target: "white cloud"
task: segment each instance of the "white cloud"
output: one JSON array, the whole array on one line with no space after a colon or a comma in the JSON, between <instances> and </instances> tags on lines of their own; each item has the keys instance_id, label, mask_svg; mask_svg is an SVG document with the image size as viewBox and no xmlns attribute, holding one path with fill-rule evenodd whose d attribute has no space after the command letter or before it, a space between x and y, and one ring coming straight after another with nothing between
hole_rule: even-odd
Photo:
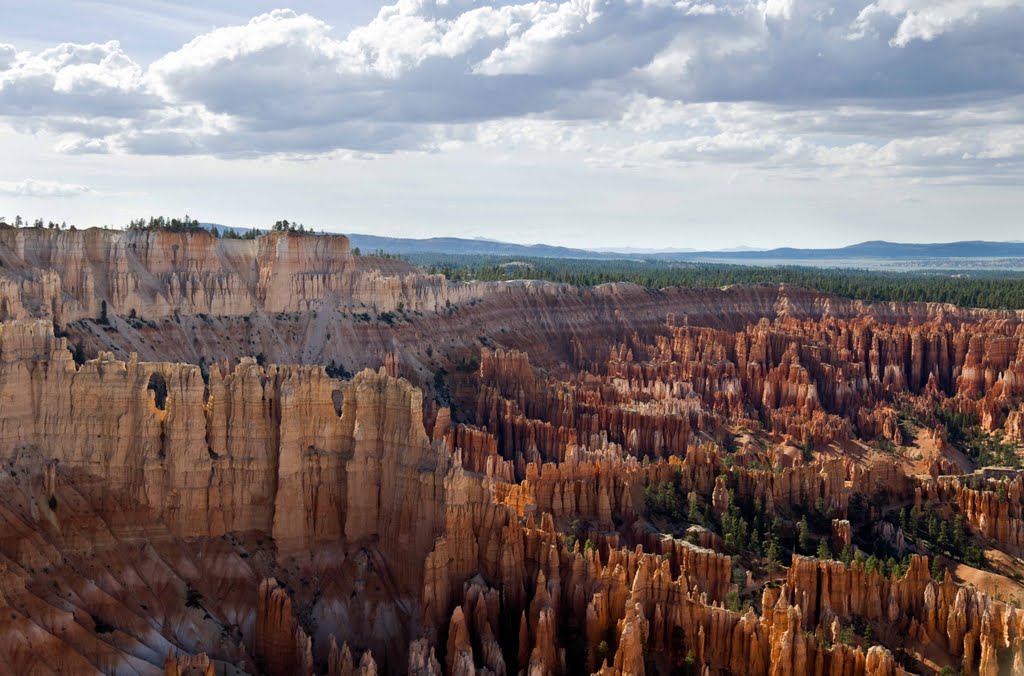
<instances>
[{"instance_id":1,"label":"white cloud","mask_svg":"<svg viewBox=\"0 0 1024 676\"><path fill-rule=\"evenodd\" d=\"M1021 153L1015 126L1021 124L1024 49L1013 28L1024 28L1023 0L875 0L709 0L581 0L477 3L471 0L399 0L382 8L372 20L342 36L314 16L281 9L201 35L143 69L116 42L82 45L65 44L33 54L0 44L0 117L19 132L46 131L58 137L57 149L70 154L111 153L245 157L268 155L303 157L342 152L355 156L403 151L438 151L468 145L576 153L597 164L691 163L745 165L765 171L828 171L983 177L1020 171Z\"/></svg>"},{"instance_id":2,"label":"white cloud","mask_svg":"<svg viewBox=\"0 0 1024 676\"><path fill-rule=\"evenodd\" d=\"M27 179L19 182L8 182L0 181L0 193L20 197L36 197L40 198L73 197L94 192L89 188L82 185L31 179Z\"/></svg>"},{"instance_id":3,"label":"white cloud","mask_svg":"<svg viewBox=\"0 0 1024 676\"><path fill-rule=\"evenodd\" d=\"M792 18L794 5L794 0L767 0L765 7L765 15L766 19L773 19L788 20Z\"/></svg>"},{"instance_id":4,"label":"white cloud","mask_svg":"<svg viewBox=\"0 0 1024 676\"><path fill-rule=\"evenodd\" d=\"M729 166L749 168L777 176L823 179L831 177L900 177L932 182L988 183L1024 179L1024 109L1017 100L1015 114L999 103L973 111L881 111L865 106L844 106L834 111L786 109L759 103L684 103L638 97L629 104L626 114L616 123L577 125L562 121L538 121L529 125L517 120L480 125L474 142L508 152L523 148L585 154L589 163L603 166L660 168Z\"/></svg>"},{"instance_id":5,"label":"white cloud","mask_svg":"<svg viewBox=\"0 0 1024 676\"><path fill-rule=\"evenodd\" d=\"M122 51L118 42L112 41L102 44L63 44L34 54L27 52L16 53L7 45L0 47L0 76L0 115L25 115L49 118L65 116L84 117L132 117L147 109L163 104L144 87L142 69Z\"/></svg>"},{"instance_id":6,"label":"white cloud","mask_svg":"<svg viewBox=\"0 0 1024 676\"><path fill-rule=\"evenodd\" d=\"M8 70L14 65L17 58L17 50L13 45L5 44L0 44L0 71Z\"/></svg>"},{"instance_id":7,"label":"white cloud","mask_svg":"<svg viewBox=\"0 0 1024 676\"><path fill-rule=\"evenodd\" d=\"M879 0L864 7L859 14L853 26L853 37L863 37L879 19L891 17L899 20L896 32L889 41L890 46L904 47L915 40L930 41L960 25L975 23L984 15L1014 8L1024 8L1024 1L1020 0Z\"/></svg>"}]
</instances>

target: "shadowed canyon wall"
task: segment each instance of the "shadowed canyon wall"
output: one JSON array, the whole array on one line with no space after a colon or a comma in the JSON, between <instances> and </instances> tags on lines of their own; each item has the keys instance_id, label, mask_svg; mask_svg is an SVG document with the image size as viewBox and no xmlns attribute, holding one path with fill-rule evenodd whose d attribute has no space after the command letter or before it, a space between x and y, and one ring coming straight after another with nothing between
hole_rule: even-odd
<instances>
[{"instance_id":1,"label":"shadowed canyon wall","mask_svg":"<svg viewBox=\"0 0 1024 676\"><path fill-rule=\"evenodd\" d=\"M936 410L967 415L980 431L1017 439L1024 388L1024 330L1021 315L924 304L865 304L782 287L652 291L621 283L588 289L529 282L452 284L401 263L352 256L343 237L272 235L248 242L185 234L3 230L0 237L0 664L13 673L272 674L546 674L603 673L895 674L952 667L968 673L1024 673L1022 612L982 584L998 575L936 559L895 514L912 507L962 519L967 534L994 556L1019 552L1024 479L1013 469L973 475ZM789 543L810 516L829 556L818 560L788 549L770 566L725 527L741 508L758 512ZM840 550L865 546L866 522L907 562L887 573L861 556L843 564Z\"/></svg>"}]
</instances>

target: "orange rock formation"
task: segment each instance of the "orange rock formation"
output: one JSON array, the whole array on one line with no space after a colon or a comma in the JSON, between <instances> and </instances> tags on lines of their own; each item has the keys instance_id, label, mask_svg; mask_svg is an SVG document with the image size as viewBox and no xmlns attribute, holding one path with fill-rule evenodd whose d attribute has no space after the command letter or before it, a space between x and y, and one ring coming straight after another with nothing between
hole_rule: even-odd
<instances>
[{"instance_id":1,"label":"orange rock formation","mask_svg":"<svg viewBox=\"0 0 1024 676\"><path fill-rule=\"evenodd\" d=\"M921 304L865 304L784 287L652 293L624 283L585 290L544 283L453 284L400 263L350 255L345 238L277 234L246 242L185 234L4 230L0 232L0 549L0 662L14 673L525 674L602 673L895 674L953 668L969 673L1024 673L1024 619L1016 606L952 576L957 543L903 530L901 510L962 517L968 541L1011 567L1024 544L1024 478L1010 468L963 475L972 462L951 420L975 421L971 434L1020 440L1024 393L1024 316ZM982 573L1015 585L1007 570L994 565Z\"/></svg>"}]
</instances>

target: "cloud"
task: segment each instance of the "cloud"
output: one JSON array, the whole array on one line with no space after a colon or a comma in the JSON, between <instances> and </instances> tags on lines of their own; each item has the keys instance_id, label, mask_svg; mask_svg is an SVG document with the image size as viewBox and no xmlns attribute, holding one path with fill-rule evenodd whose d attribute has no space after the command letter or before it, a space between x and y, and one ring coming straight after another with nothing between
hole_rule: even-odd
<instances>
[{"instance_id":1,"label":"cloud","mask_svg":"<svg viewBox=\"0 0 1024 676\"><path fill-rule=\"evenodd\" d=\"M161 107L163 102L148 92L143 84L143 70L122 51L118 42L112 41L102 44L63 44L37 53L17 52L9 45L0 45L0 116L26 116L43 120L69 116L74 118L135 117L148 108Z\"/></svg>"},{"instance_id":2,"label":"cloud","mask_svg":"<svg viewBox=\"0 0 1024 676\"><path fill-rule=\"evenodd\" d=\"M765 7L765 16L766 20L772 19L785 20L789 20L792 18L794 6L794 0L767 0Z\"/></svg>"},{"instance_id":3,"label":"cloud","mask_svg":"<svg viewBox=\"0 0 1024 676\"><path fill-rule=\"evenodd\" d=\"M826 170L934 177L939 174L981 178L1019 171L1024 59L1022 0L706 0L578 0L523 2L456 0L396 0L367 23L341 36L313 15L277 10L202 34L143 68L115 43L66 45L32 54L0 44L0 116L20 132L48 131L59 136L57 148L66 153L206 154L224 157L301 156L345 152L357 155L409 151L441 151L470 144L580 153L597 164L723 163L794 173Z\"/></svg>"},{"instance_id":4,"label":"cloud","mask_svg":"<svg viewBox=\"0 0 1024 676\"><path fill-rule=\"evenodd\" d=\"M0 44L0 71L9 70L15 64L17 57L17 51L13 45L4 44Z\"/></svg>"},{"instance_id":5,"label":"cloud","mask_svg":"<svg viewBox=\"0 0 1024 676\"><path fill-rule=\"evenodd\" d=\"M6 182L0 181L0 194L4 194L21 197L54 198L66 198L95 192L89 188L82 185L31 179L27 179L19 182Z\"/></svg>"},{"instance_id":6,"label":"cloud","mask_svg":"<svg viewBox=\"0 0 1024 676\"><path fill-rule=\"evenodd\" d=\"M519 149L542 151L555 148L584 155L590 164L614 167L695 167L734 166L792 178L813 179L856 176L893 177L940 183L1001 183L1024 180L1024 106L1020 100L1013 101L1015 112L996 102L975 110L881 111L865 106L844 106L832 111L787 108L761 103L683 103L636 96L619 123L581 126L564 121L500 121L478 126L474 142L507 153Z\"/></svg>"},{"instance_id":7,"label":"cloud","mask_svg":"<svg viewBox=\"0 0 1024 676\"><path fill-rule=\"evenodd\" d=\"M987 15L998 14L1006 10L1021 9L1024 5L1020 0L880 0L863 7L854 24L854 37L863 37L879 19L894 18L899 20L895 35L888 41L891 46L904 47L915 40L930 41L960 25L974 24Z\"/></svg>"}]
</instances>

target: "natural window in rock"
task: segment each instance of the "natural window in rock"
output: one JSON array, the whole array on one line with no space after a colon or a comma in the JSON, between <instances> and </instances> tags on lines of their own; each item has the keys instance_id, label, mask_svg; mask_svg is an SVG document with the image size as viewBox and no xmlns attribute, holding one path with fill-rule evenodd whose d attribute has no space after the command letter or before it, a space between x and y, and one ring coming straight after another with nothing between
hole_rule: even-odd
<instances>
[{"instance_id":1,"label":"natural window in rock","mask_svg":"<svg viewBox=\"0 0 1024 676\"><path fill-rule=\"evenodd\" d=\"M331 394L335 412L338 417L341 417L343 409L343 392L340 390L333 390Z\"/></svg>"},{"instance_id":2,"label":"natural window in rock","mask_svg":"<svg viewBox=\"0 0 1024 676\"><path fill-rule=\"evenodd\" d=\"M147 389L154 392L154 401L157 409L165 411L167 395L167 384L162 374L158 373L153 373L150 378Z\"/></svg>"}]
</instances>

